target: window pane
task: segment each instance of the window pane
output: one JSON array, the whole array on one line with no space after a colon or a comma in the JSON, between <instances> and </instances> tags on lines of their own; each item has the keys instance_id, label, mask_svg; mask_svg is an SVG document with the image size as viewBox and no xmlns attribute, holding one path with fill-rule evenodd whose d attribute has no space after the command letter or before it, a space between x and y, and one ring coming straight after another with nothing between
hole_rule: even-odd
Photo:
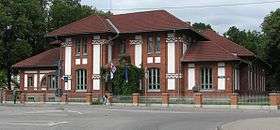
<instances>
[{"instance_id":1,"label":"window pane","mask_svg":"<svg viewBox=\"0 0 280 130\"><path fill-rule=\"evenodd\" d=\"M160 70L156 68L152 68L148 69L148 85L150 90L159 90L160 88Z\"/></svg>"},{"instance_id":2,"label":"window pane","mask_svg":"<svg viewBox=\"0 0 280 130\"><path fill-rule=\"evenodd\" d=\"M81 43L80 38L77 38L76 41L76 53L79 54L80 54L81 48Z\"/></svg>"},{"instance_id":3,"label":"window pane","mask_svg":"<svg viewBox=\"0 0 280 130\"><path fill-rule=\"evenodd\" d=\"M87 55L87 38L85 38L87 37L83 38L83 55Z\"/></svg>"},{"instance_id":4,"label":"window pane","mask_svg":"<svg viewBox=\"0 0 280 130\"><path fill-rule=\"evenodd\" d=\"M160 43L161 39L159 34L158 33L156 40L156 52L160 52Z\"/></svg>"},{"instance_id":5,"label":"window pane","mask_svg":"<svg viewBox=\"0 0 280 130\"><path fill-rule=\"evenodd\" d=\"M152 36L148 36L147 43L147 49L148 53L152 53L153 49L153 41Z\"/></svg>"}]
</instances>

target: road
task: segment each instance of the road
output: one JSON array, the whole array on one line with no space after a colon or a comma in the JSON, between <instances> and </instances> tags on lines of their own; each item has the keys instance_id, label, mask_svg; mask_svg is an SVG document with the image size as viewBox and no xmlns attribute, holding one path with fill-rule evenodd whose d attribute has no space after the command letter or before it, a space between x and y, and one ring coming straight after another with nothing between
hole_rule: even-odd
<instances>
[{"instance_id":1,"label":"road","mask_svg":"<svg viewBox=\"0 0 280 130\"><path fill-rule=\"evenodd\" d=\"M257 118L280 117L280 112L275 110L245 110L223 109L209 109L187 108L171 108L127 107L108 107L100 106L78 105L54 105L39 104L35 105L0 105L0 129L3 130L76 130L80 129L85 130L216 130L217 126L221 126L223 124L240 120Z\"/></svg>"}]
</instances>

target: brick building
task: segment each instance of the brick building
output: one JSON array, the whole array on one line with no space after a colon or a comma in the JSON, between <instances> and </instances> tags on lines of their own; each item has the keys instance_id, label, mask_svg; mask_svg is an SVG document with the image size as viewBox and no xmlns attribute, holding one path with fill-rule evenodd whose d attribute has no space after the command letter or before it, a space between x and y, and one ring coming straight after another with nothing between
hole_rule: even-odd
<instances>
[{"instance_id":1,"label":"brick building","mask_svg":"<svg viewBox=\"0 0 280 130\"><path fill-rule=\"evenodd\" d=\"M151 11L114 15L108 17L98 16L90 16L64 26L47 34L49 38L56 38L56 40L50 44L56 44L57 48L51 49L15 64L13 67L19 70L20 74L20 89L28 95L52 95L54 91L59 87L71 97L83 97L87 94L91 94L95 96L100 96L105 93L100 78L100 68L111 63L117 65L120 57L124 55L130 58L132 64L138 67L142 66L147 74L147 78L143 79L142 86L143 91L148 95L160 95L167 92L171 95L190 95L194 86L200 87L200 92L207 94L227 95L236 92L242 93L255 92L265 92L265 73L261 64L257 64L258 59L252 52L210 30L199 32L194 31L189 23L184 22L171 14L163 10L157 10Z\"/></svg>"}]
</instances>

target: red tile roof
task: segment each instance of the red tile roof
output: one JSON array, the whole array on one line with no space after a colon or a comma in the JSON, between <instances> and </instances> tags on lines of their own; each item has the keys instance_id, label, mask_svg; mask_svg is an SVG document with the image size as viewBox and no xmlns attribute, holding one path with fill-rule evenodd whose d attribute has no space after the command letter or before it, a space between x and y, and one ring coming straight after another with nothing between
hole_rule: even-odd
<instances>
[{"instance_id":1,"label":"red tile roof","mask_svg":"<svg viewBox=\"0 0 280 130\"><path fill-rule=\"evenodd\" d=\"M60 48L55 48L43 52L32 57L28 58L13 65L14 68L25 68L42 67L55 67L57 64L58 59L59 61L60 52Z\"/></svg>"},{"instance_id":2,"label":"red tile roof","mask_svg":"<svg viewBox=\"0 0 280 130\"><path fill-rule=\"evenodd\" d=\"M162 31L169 30L186 29L190 27L190 25L183 21L175 17L175 16L164 10L155 10L153 11L149 11L132 13L116 15L111 16L110 19L112 22L121 33L132 33L143 32Z\"/></svg>"},{"instance_id":3,"label":"red tile roof","mask_svg":"<svg viewBox=\"0 0 280 130\"><path fill-rule=\"evenodd\" d=\"M69 24L59 28L59 29L53 31L48 33L47 36L51 37L52 36L64 36L71 35L84 34L99 33L114 32L114 30L108 22L107 22L105 17L101 16L96 16L92 15L88 17L87 17Z\"/></svg>"},{"instance_id":4,"label":"red tile roof","mask_svg":"<svg viewBox=\"0 0 280 130\"><path fill-rule=\"evenodd\" d=\"M192 44L188 51L185 54L182 61L186 62L190 62L207 61L229 61L238 60L240 59L236 56L227 51L211 41L202 41Z\"/></svg>"},{"instance_id":5,"label":"red tile roof","mask_svg":"<svg viewBox=\"0 0 280 130\"><path fill-rule=\"evenodd\" d=\"M197 43L192 44L188 51L185 54L182 60L184 62L189 62L208 61L230 61L239 60L243 57L254 57L255 55L254 53L239 45L233 42L211 30L206 30L202 32L202 36L203 35L211 41L200 41Z\"/></svg>"},{"instance_id":6,"label":"red tile roof","mask_svg":"<svg viewBox=\"0 0 280 130\"><path fill-rule=\"evenodd\" d=\"M113 15L107 18L106 17L96 16L90 16L62 27L47 34L49 35L46 36L63 36L79 34L98 33L115 32L114 28L110 24L106 19L109 19L114 26L121 32L119 33L132 33L143 32L162 31L169 30L186 29L190 27L190 25L183 21L175 17L175 16L164 10L153 10L155 11L150 11L131 13L115 15Z\"/></svg>"},{"instance_id":7,"label":"red tile roof","mask_svg":"<svg viewBox=\"0 0 280 130\"><path fill-rule=\"evenodd\" d=\"M207 38L213 42L214 42L220 46L224 48L232 53L234 53L238 55L239 56L255 56L255 54L244 47L241 46L222 36L211 30L206 30L201 33Z\"/></svg>"}]
</instances>

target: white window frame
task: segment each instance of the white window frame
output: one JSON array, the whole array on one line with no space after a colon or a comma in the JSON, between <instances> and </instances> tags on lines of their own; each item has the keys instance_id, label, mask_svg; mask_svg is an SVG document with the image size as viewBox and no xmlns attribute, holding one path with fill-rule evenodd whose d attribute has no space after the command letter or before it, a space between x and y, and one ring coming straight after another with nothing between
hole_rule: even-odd
<instances>
[{"instance_id":1,"label":"white window frame","mask_svg":"<svg viewBox=\"0 0 280 130\"><path fill-rule=\"evenodd\" d=\"M148 71L148 90L151 91L160 91L160 69L158 68L149 68Z\"/></svg>"},{"instance_id":2,"label":"white window frame","mask_svg":"<svg viewBox=\"0 0 280 130\"><path fill-rule=\"evenodd\" d=\"M87 89L87 73L86 69L78 69L80 70L76 70L76 90L82 90L82 91Z\"/></svg>"},{"instance_id":3,"label":"white window frame","mask_svg":"<svg viewBox=\"0 0 280 130\"><path fill-rule=\"evenodd\" d=\"M200 84L201 90L212 90L213 88L213 69L210 67L201 67L200 70L200 76L201 86Z\"/></svg>"}]
</instances>

